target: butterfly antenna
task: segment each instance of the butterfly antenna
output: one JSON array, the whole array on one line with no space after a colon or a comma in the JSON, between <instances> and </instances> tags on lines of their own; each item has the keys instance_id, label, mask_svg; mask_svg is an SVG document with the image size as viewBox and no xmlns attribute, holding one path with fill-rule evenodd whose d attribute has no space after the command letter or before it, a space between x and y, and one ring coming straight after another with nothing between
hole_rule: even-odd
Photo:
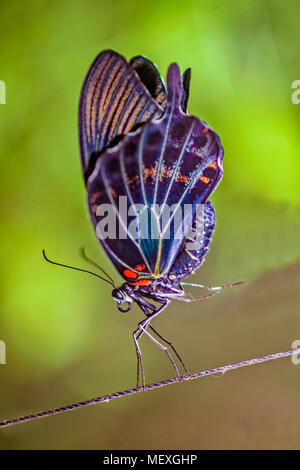
<instances>
[{"instance_id":1,"label":"butterfly antenna","mask_svg":"<svg viewBox=\"0 0 300 470\"><path fill-rule=\"evenodd\" d=\"M88 273L97 277L112 285L114 286L112 287L116 287L114 283L107 279L97 274L90 271L75 267L67 265L52 261L47 257L44 248L42 251L44 259L48 262L55 265L67 268L73 269L79 271Z\"/></svg>"},{"instance_id":2,"label":"butterfly antenna","mask_svg":"<svg viewBox=\"0 0 300 470\"><path fill-rule=\"evenodd\" d=\"M96 267L110 280L112 284L116 287L116 285L115 283L108 273L93 260L88 257L85 252L85 248L83 247L80 248L80 253L83 258L84 259L91 264Z\"/></svg>"}]
</instances>

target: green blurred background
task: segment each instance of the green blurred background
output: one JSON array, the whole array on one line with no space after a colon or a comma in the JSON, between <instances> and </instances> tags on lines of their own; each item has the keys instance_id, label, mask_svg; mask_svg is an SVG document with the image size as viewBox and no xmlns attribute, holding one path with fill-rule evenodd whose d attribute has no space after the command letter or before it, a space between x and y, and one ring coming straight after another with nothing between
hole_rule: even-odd
<instances>
[{"instance_id":1,"label":"green blurred background","mask_svg":"<svg viewBox=\"0 0 300 470\"><path fill-rule=\"evenodd\" d=\"M299 2L295 1L161 1L36 1L1 0L0 61L0 79L7 83L6 105L0 105L1 204L1 284L0 338L7 344L7 365L0 365L0 418L4 419L83 400L134 386L136 370L135 354L131 333L142 316L136 306L127 316L119 313L106 284L84 274L56 268L42 261L41 249L45 248L49 257L69 264L87 267L77 252L81 245L119 282L118 276L101 250L87 215L85 193L80 164L77 131L77 109L81 85L91 62L101 50L111 47L128 58L142 53L155 62L164 76L169 63L177 61L182 69L193 67L189 111L204 120L219 133L225 150L224 179L212 198L216 208L217 226L210 253L192 281L218 284L245 279L250 281L248 285L194 305L173 304L153 325L175 343L191 372L291 348L292 341L300 338L300 175L299 140L300 106L291 103L292 82L300 78ZM78 449L300 448L300 367L285 359L275 362L166 388L1 430L0 447L4 449ZM165 356L145 339L142 345L148 383L173 376L173 371Z\"/></svg>"}]
</instances>

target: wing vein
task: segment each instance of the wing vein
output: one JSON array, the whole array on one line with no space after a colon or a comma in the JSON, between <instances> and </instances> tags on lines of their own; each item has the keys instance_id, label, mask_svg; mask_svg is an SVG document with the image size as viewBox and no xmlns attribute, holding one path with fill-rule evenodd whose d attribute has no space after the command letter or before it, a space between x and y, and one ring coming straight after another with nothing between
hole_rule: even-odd
<instances>
[{"instance_id":1,"label":"wing vein","mask_svg":"<svg viewBox=\"0 0 300 470\"><path fill-rule=\"evenodd\" d=\"M190 183L187 186L180 199L177 204L177 206L175 210L170 218L163 231L162 235L162 237L171 223L174 217L178 207L182 202L190 188L192 187L195 181L207 166L208 165L214 161L215 161L215 156L212 156L212 157L201 164L199 168L191 179Z\"/></svg>"},{"instance_id":2,"label":"wing vein","mask_svg":"<svg viewBox=\"0 0 300 470\"><path fill-rule=\"evenodd\" d=\"M140 246L132 236L125 225L123 220L120 216L120 214L116 206L114 199L113 199L107 183L106 171L105 170L105 165L103 165L103 170L102 175L103 173L103 179L106 191L113 208L117 216L120 223L127 234L129 238L139 251L148 269L149 273L151 273L151 270L147 259L142 251Z\"/></svg>"},{"instance_id":3,"label":"wing vein","mask_svg":"<svg viewBox=\"0 0 300 470\"><path fill-rule=\"evenodd\" d=\"M130 201L131 206L133 206L135 211L136 215L138 215L132 196L131 192L128 185L127 177L128 177L125 166L124 157L124 146L122 146L120 153L120 164L122 176L123 176L124 184L126 191L127 194Z\"/></svg>"},{"instance_id":4,"label":"wing vein","mask_svg":"<svg viewBox=\"0 0 300 470\"><path fill-rule=\"evenodd\" d=\"M172 105L169 118L168 121L166 131L160 156L157 168L157 173L156 177L154 195L153 204L156 204L157 192L158 188L159 176L162 164L163 157L165 150L166 145L169 132L169 129L171 121L173 115L175 98L175 92L173 95Z\"/></svg>"},{"instance_id":5,"label":"wing vein","mask_svg":"<svg viewBox=\"0 0 300 470\"><path fill-rule=\"evenodd\" d=\"M148 207L148 203L146 195L145 186L143 176L143 167L142 154L142 150L144 142L145 136L145 130L147 129L144 129L140 137L140 140L138 152L138 163L140 180L141 188L144 201L145 207Z\"/></svg>"},{"instance_id":6,"label":"wing vein","mask_svg":"<svg viewBox=\"0 0 300 470\"><path fill-rule=\"evenodd\" d=\"M175 168L169 185L163 202L159 213L159 216L160 218L165 204L167 200L173 183L180 164L186 148L186 146L189 140L193 130L195 123L195 121L193 121L189 131L186 139L183 146Z\"/></svg>"}]
</instances>

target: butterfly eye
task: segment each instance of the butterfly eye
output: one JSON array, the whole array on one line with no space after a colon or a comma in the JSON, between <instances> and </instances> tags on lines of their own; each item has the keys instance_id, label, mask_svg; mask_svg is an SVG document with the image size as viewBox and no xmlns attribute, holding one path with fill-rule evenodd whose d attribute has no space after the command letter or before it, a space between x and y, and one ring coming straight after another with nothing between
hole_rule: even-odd
<instances>
[{"instance_id":1,"label":"butterfly eye","mask_svg":"<svg viewBox=\"0 0 300 470\"><path fill-rule=\"evenodd\" d=\"M125 301L125 297L123 292L119 289L114 289L112 292L112 296L114 300L118 302L118 303L123 302Z\"/></svg>"}]
</instances>

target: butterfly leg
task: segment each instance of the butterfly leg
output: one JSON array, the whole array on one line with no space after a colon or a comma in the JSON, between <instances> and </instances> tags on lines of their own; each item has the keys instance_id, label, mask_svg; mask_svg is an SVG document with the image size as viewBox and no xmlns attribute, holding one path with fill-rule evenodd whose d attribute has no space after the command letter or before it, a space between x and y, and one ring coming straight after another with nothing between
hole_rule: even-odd
<instances>
[{"instance_id":1,"label":"butterfly leg","mask_svg":"<svg viewBox=\"0 0 300 470\"><path fill-rule=\"evenodd\" d=\"M216 290L216 291L206 295L201 296L197 298L190 297L192 298L177 297L175 300L189 303L192 302L194 302L206 299L219 294L222 291L220 290Z\"/></svg>"},{"instance_id":2,"label":"butterfly leg","mask_svg":"<svg viewBox=\"0 0 300 470\"><path fill-rule=\"evenodd\" d=\"M163 336L155 329L150 324L149 328L163 341L169 345L180 362L186 374L188 374L188 371L182 359L171 342L169 341Z\"/></svg>"},{"instance_id":3,"label":"butterfly leg","mask_svg":"<svg viewBox=\"0 0 300 470\"><path fill-rule=\"evenodd\" d=\"M138 324L138 328L134 331L134 339L138 353L139 361L141 364L141 352L137 341L141 338L141 333L145 333L151 340L153 342L163 350L166 354L168 358L171 362L175 370L178 379L180 379L180 375L177 366L172 357L167 347L163 345L148 332L147 330L153 318L157 316L164 311L171 301L167 300L162 306L151 314L144 320ZM145 378L144 374L143 367L141 367L143 380L143 387L145 384Z\"/></svg>"},{"instance_id":4,"label":"butterfly leg","mask_svg":"<svg viewBox=\"0 0 300 470\"><path fill-rule=\"evenodd\" d=\"M163 345L156 339L147 331L146 331L152 318L148 318L139 323L139 330L143 331L149 338L165 352L168 358L171 362L175 370L177 377L180 378L180 374L176 364L166 346ZM155 316L155 315L156 314L152 315Z\"/></svg>"},{"instance_id":5,"label":"butterfly leg","mask_svg":"<svg viewBox=\"0 0 300 470\"><path fill-rule=\"evenodd\" d=\"M145 330L141 330L138 328L136 329L133 334L133 338L135 345L137 357L137 379L136 384L137 389L139 387L140 377L140 372L141 370L142 380L142 385L144 388L145 384L145 376L142 358L142 353L139 345L139 341L141 337L145 331L149 326L152 330L152 326L148 325L143 329Z\"/></svg>"},{"instance_id":6,"label":"butterfly leg","mask_svg":"<svg viewBox=\"0 0 300 470\"><path fill-rule=\"evenodd\" d=\"M144 387L145 383L145 380L143 364L142 359L142 354L139 345L139 340L142 335L143 335L143 331L142 331L138 329L137 330L133 332L133 338L135 346L137 357L137 380L136 385L138 389L139 385L139 381L140 371L141 369L142 377L142 382ZM138 296L137 300L139 301L138 304L147 317L157 310L157 308L152 304L146 300L144 299L140 299Z\"/></svg>"},{"instance_id":7,"label":"butterfly leg","mask_svg":"<svg viewBox=\"0 0 300 470\"><path fill-rule=\"evenodd\" d=\"M212 291L217 291L234 287L244 284L245 284L245 281L238 281L238 282L226 285L220 286L207 286L205 285L192 283L180 282L181 285L185 285L193 287L197 287Z\"/></svg>"},{"instance_id":8,"label":"butterfly leg","mask_svg":"<svg viewBox=\"0 0 300 470\"><path fill-rule=\"evenodd\" d=\"M156 336L157 336L163 341L171 348L176 356L180 362L186 374L188 374L188 370L179 354L176 350L172 343L169 341L163 336L153 327L149 324L148 323L148 328L152 330ZM142 365L141 352L139 347L137 343L136 345L137 359L137 388L139 385L139 380L140 366L142 371L142 376L143 374L143 369ZM138 342L141 336L143 335L144 331L140 330L136 338L137 342ZM148 318L149 314L150 315L143 307L142 309ZM135 341L135 336L134 339Z\"/></svg>"},{"instance_id":9,"label":"butterfly leg","mask_svg":"<svg viewBox=\"0 0 300 470\"><path fill-rule=\"evenodd\" d=\"M145 382L145 377L142 359L142 354L139 345L138 341L141 335L139 334L141 333L138 329L133 332L133 338L135 346L137 357L137 381L136 385L137 389L139 387L139 383L140 371L141 369L142 378L142 383L144 388ZM137 333L139 333L138 336L137 335L136 337Z\"/></svg>"}]
</instances>

